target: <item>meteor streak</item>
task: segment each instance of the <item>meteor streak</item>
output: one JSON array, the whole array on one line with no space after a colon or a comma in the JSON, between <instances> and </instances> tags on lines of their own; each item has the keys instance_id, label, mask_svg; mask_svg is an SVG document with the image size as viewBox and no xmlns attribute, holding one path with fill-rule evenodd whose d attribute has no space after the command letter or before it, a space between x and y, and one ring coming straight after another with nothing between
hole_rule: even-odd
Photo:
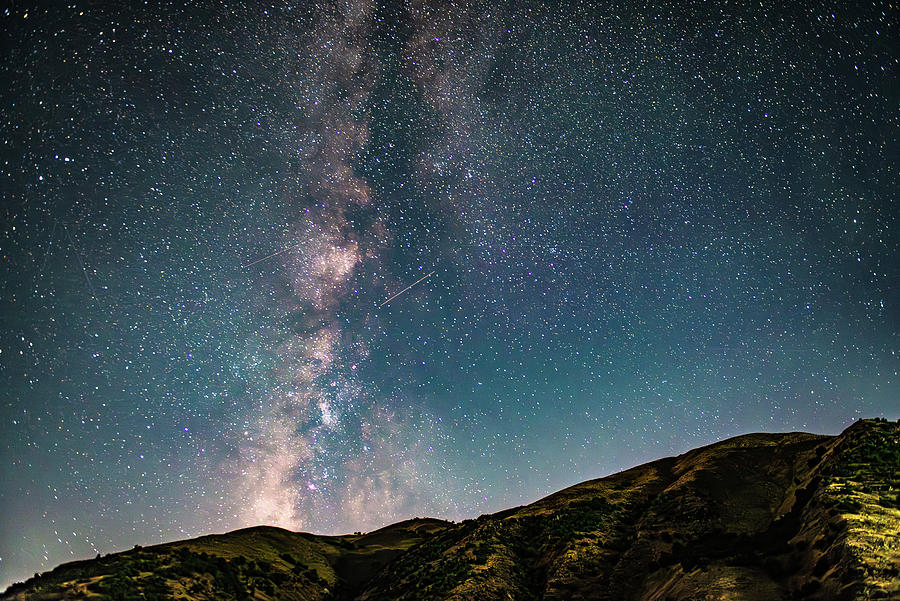
<instances>
[{"instance_id":1,"label":"meteor streak","mask_svg":"<svg viewBox=\"0 0 900 601\"><path fill-rule=\"evenodd\" d=\"M436 271L432 271L397 293L392 296L379 305L379 308L387 304L392 300L431 276Z\"/></svg>"},{"instance_id":2,"label":"meteor streak","mask_svg":"<svg viewBox=\"0 0 900 601\"><path fill-rule=\"evenodd\" d=\"M242 268L246 268L261 262L279 255L294 249L298 248L302 243L297 243L299 244L293 245L261 258L253 261L242 266Z\"/></svg>"}]
</instances>

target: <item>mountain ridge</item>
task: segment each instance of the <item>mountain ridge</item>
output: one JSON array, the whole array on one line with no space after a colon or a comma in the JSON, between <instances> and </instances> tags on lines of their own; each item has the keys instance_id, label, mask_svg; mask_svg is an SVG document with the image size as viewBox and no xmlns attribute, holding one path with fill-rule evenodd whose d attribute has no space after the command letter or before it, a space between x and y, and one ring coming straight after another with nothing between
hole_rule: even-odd
<instances>
[{"instance_id":1,"label":"mountain ridge","mask_svg":"<svg viewBox=\"0 0 900 601\"><path fill-rule=\"evenodd\" d=\"M532 503L456 523L430 518L407 520L364 534L325 536L259 526L69 563L6 590L0 599L225 599L244 600L305 599L373 601L401 599L520 599L524 600L601 599L852 599L900 598L900 502L900 423L861 419L836 436L801 433L749 433L565 488Z\"/></svg>"}]
</instances>

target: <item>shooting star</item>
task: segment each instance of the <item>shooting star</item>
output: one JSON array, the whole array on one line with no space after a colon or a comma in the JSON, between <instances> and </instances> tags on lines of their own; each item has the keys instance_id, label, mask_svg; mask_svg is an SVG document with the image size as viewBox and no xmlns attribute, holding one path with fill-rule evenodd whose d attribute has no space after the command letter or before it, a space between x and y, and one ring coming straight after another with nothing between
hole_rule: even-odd
<instances>
[{"instance_id":1,"label":"shooting star","mask_svg":"<svg viewBox=\"0 0 900 601\"><path fill-rule=\"evenodd\" d=\"M394 299L415 286L429 277L435 273L435 271L432 271L397 293L392 296L379 305L379 309Z\"/></svg>"},{"instance_id":2,"label":"shooting star","mask_svg":"<svg viewBox=\"0 0 900 601\"><path fill-rule=\"evenodd\" d=\"M302 245L302 242L297 244L283 249L276 252L253 261L242 266L242 268L247 268L261 262L279 255L289 251L297 248Z\"/></svg>"}]
</instances>

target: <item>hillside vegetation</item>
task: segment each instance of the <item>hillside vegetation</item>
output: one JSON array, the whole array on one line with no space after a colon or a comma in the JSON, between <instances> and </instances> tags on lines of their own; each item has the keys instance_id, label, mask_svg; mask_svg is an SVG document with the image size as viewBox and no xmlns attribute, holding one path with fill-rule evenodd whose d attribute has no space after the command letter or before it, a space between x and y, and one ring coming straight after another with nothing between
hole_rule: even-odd
<instances>
[{"instance_id":1,"label":"hillside vegetation","mask_svg":"<svg viewBox=\"0 0 900 601\"><path fill-rule=\"evenodd\" d=\"M835 437L799 433L745 435L565 489L532 504L458 523L423 518L402 522L368 534L328 537L261 527L144 548L64 565L7 590L0 599L189 600L322 600L349 601L633 599L651 601L701 599L789 600L900 599L900 425L882 420L862 420Z\"/></svg>"}]
</instances>

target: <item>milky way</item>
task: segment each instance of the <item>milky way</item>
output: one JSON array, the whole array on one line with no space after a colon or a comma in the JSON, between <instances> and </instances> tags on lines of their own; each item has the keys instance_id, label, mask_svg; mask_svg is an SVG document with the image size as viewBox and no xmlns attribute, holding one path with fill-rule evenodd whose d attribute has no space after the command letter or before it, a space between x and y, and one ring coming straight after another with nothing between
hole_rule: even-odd
<instances>
[{"instance_id":1,"label":"milky way","mask_svg":"<svg viewBox=\"0 0 900 601\"><path fill-rule=\"evenodd\" d=\"M459 520L534 500L567 485L750 430L837 432L859 417L898 415L897 53L896 9L885 3L792 5L537 3L350 0L332 3L142 6L96 3L49 9L23 4L3 12L3 101L0 376L0 587L73 558L263 523L326 534L367 530L418 514Z\"/></svg>"}]
</instances>

